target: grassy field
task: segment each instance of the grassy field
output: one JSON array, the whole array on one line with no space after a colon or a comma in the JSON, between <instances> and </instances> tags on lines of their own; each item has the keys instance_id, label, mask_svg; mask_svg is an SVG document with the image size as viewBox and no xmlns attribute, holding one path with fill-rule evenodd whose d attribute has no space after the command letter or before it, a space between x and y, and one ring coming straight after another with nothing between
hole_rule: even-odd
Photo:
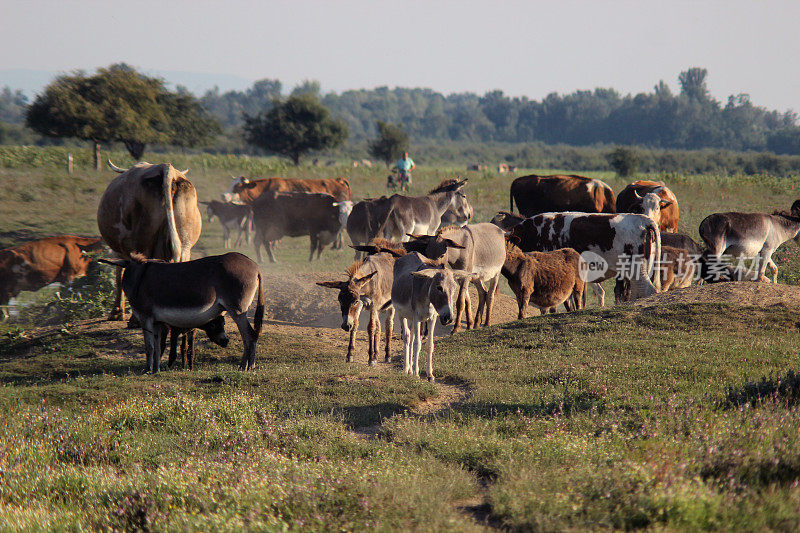
<instances>
[{"instance_id":1,"label":"grassy field","mask_svg":"<svg viewBox=\"0 0 800 533\"><path fill-rule=\"evenodd\" d=\"M142 334L96 318L42 325L43 298L20 321L0 325L0 530L399 530L478 530L493 528L533 531L648 528L671 530L797 530L800 526L800 380L795 374L800 322L793 306L746 306L734 301L607 308L514 321L438 340L434 362L439 382L435 385L402 375L398 362L367 367L365 342L359 342L356 364L344 363L345 334L340 330L269 321L260 341L256 372L243 374L233 368L243 348L236 333L227 350L199 341L197 371L143 375ZM70 178L55 167L0 168L0 246L56 233L96 234L95 208L111 172L84 172ZM696 238L699 221L713 211L786 209L800 194L800 184L771 177L664 176L681 203L681 227ZM479 222L508 207L508 176L423 167L415 175L415 191L423 192L445 177L469 176L467 191ZM341 272L353 258L349 250L323 252L322 261L307 263L307 239L285 239L278 252L279 264L261 266L273 276ZM280 175L306 177L348 176L357 199L383 193L384 169L289 167L260 163ZM203 199L216 198L229 182L232 169L199 166L188 173ZM781 282L798 285L799 249L791 242L777 253ZM221 253L221 233L216 223L207 225L196 250L199 254ZM620 190L624 183L609 174L594 174Z\"/></svg>"}]
</instances>

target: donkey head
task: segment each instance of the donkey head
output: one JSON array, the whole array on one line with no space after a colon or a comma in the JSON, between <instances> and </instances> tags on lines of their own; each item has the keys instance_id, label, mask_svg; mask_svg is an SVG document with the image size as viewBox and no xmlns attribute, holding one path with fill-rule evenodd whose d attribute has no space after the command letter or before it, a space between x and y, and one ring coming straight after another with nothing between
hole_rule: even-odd
<instances>
[{"instance_id":1,"label":"donkey head","mask_svg":"<svg viewBox=\"0 0 800 533\"><path fill-rule=\"evenodd\" d=\"M317 285L325 287L339 290L338 299L342 316L342 321L341 328L345 331L351 330L363 306L362 298L363 294L363 289L370 279L377 274L377 270L360 278L352 277L346 281L335 281L317 282Z\"/></svg>"}]
</instances>

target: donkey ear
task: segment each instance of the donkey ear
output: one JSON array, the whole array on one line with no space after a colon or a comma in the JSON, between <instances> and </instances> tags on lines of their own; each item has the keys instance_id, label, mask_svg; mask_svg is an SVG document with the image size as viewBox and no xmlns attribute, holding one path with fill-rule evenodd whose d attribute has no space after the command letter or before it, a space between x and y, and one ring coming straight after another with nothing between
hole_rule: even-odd
<instances>
[{"instance_id":1,"label":"donkey ear","mask_svg":"<svg viewBox=\"0 0 800 533\"><path fill-rule=\"evenodd\" d=\"M347 282L339 281L326 281L324 282L317 282L316 284L320 286L340 290L347 286Z\"/></svg>"},{"instance_id":2,"label":"donkey ear","mask_svg":"<svg viewBox=\"0 0 800 533\"><path fill-rule=\"evenodd\" d=\"M377 274L377 270L360 278L351 280L354 281L352 282L358 285L362 285L369 281L369 280Z\"/></svg>"},{"instance_id":3,"label":"donkey ear","mask_svg":"<svg viewBox=\"0 0 800 533\"><path fill-rule=\"evenodd\" d=\"M350 245L351 248L358 251L364 252L370 255L378 253L385 250L383 250L377 246L373 245Z\"/></svg>"},{"instance_id":4,"label":"donkey ear","mask_svg":"<svg viewBox=\"0 0 800 533\"><path fill-rule=\"evenodd\" d=\"M662 199L660 203L660 206L662 209L669 206L673 204L673 201L669 200Z\"/></svg>"},{"instance_id":5,"label":"donkey ear","mask_svg":"<svg viewBox=\"0 0 800 533\"><path fill-rule=\"evenodd\" d=\"M426 240L426 241L432 237L433 236L427 235L417 235L409 233L405 234L415 240Z\"/></svg>"},{"instance_id":6,"label":"donkey ear","mask_svg":"<svg viewBox=\"0 0 800 533\"><path fill-rule=\"evenodd\" d=\"M446 243L447 247L459 249L465 249L466 247L457 243L454 241L448 238L441 239Z\"/></svg>"},{"instance_id":7,"label":"donkey ear","mask_svg":"<svg viewBox=\"0 0 800 533\"><path fill-rule=\"evenodd\" d=\"M411 272L412 276L419 278L433 278L437 273L441 273L443 271L439 269L433 269L429 268L423 270Z\"/></svg>"}]
</instances>

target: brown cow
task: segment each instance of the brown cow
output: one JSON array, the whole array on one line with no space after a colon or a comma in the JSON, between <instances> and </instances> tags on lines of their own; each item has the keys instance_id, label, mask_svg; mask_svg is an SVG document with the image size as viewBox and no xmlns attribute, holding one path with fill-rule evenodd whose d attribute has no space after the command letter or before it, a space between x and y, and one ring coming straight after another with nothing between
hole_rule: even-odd
<instances>
[{"instance_id":1,"label":"brown cow","mask_svg":"<svg viewBox=\"0 0 800 533\"><path fill-rule=\"evenodd\" d=\"M303 179L274 177L254 180L250 180L243 176L234 179L228 190L221 195L225 202L238 202L251 205L264 191L287 192L323 193L330 194L338 202L348 201L351 197L350 182L342 177L326 179ZM334 249L341 249L343 242L343 229L335 236Z\"/></svg>"},{"instance_id":2,"label":"brown cow","mask_svg":"<svg viewBox=\"0 0 800 533\"><path fill-rule=\"evenodd\" d=\"M515 201L520 213L527 217L547 212L562 212L567 211L593 213L616 213L616 204L613 191L610 186L599 180L577 175L553 175L547 176L530 175L516 178L512 183L510 189L510 209L512 213Z\"/></svg>"},{"instance_id":3,"label":"brown cow","mask_svg":"<svg viewBox=\"0 0 800 533\"><path fill-rule=\"evenodd\" d=\"M336 201L350 200L350 185L348 180L342 177L327 179L307 179L281 178L277 177L252 180L242 176L234 179L234 181L226 192L221 195L225 202L239 202L251 205L264 191L289 192L326 193L334 197Z\"/></svg>"},{"instance_id":4,"label":"brown cow","mask_svg":"<svg viewBox=\"0 0 800 533\"><path fill-rule=\"evenodd\" d=\"M671 203L661 208L661 217L659 223L660 230L663 232L677 232L679 217L679 207L677 199L673 192L661 181L657 182L653 181L639 180L630 184L617 196L616 205L618 212L643 213L642 208L642 199L648 193L655 193L663 200Z\"/></svg>"},{"instance_id":5,"label":"brown cow","mask_svg":"<svg viewBox=\"0 0 800 533\"><path fill-rule=\"evenodd\" d=\"M22 291L35 291L55 282L68 282L85 275L90 260L83 252L102 249L103 244L100 239L65 235L41 239L13 247L0 250L0 307L0 320L7 317L6 304Z\"/></svg>"},{"instance_id":6,"label":"brown cow","mask_svg":"<svg viewBox=\"0 0 800 533\"><path fill-rule=\"evenodd\" d=\"M109 167L121 174L110 183L100 200L97 214L98 226L103 239L119 258L129 259L131 253L140 253L148 258L172 261L190 261L192 248L199 238L202 226L202 218L198 206L196 190L184 173L167 164L153 165L143 161L127 170L116 167L109 160ZM120 320L124 319L124 299L121 288L122 268L117 268L116 298L109 320Z\"/></svg>"}]
</instances>

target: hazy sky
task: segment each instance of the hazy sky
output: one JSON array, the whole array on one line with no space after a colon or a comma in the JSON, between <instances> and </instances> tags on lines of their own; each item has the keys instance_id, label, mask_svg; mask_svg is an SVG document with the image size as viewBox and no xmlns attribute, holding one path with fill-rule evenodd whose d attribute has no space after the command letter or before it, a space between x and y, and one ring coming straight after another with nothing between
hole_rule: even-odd
<instances>
[{"instance_id":1,"label":"hazy sky","mask_svg":"<svg viewBox=\"0 0 800 533\"><path fill-rule=\"evenodd\" d=\"M276 1L130 0L74 1L0 0L0 68L64 71L80 68L88 70L123 61L145 70L232 74L251 80L277 77L289 88L303 79L319 79L325 91L382 86L429 87L442 92L501 90L538 99L553 91L563 93L600 86L617 88L622 93L648 91L662 78L676 91L678 72L694 65L708 68L710 93L724 102L729 94L749 93L754 103L772 108L800 110L800 1L665 1L606 1L602 0L494 1Z\"/></svg>"}]
</instances>

